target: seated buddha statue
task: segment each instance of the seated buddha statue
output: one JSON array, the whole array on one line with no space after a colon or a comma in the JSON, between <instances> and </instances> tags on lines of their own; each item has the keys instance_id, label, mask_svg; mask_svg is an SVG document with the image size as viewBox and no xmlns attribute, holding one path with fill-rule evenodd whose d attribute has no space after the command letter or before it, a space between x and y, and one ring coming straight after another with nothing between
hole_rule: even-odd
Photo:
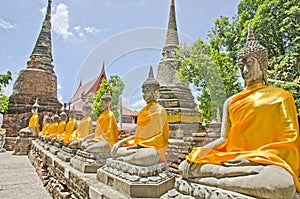
<instances>
[{"instance_id":1,"label":"seated buddha statue","mask_svg":"<svg viewBox=\"0 0 300 199\"><path fill-rule=\"evenodd\" d=\"M48 131L45 137L45 138L47 141L51 141L52 138L56 137L57 132L58 128L59 120L59 115L58 117L57 113L51 117L51 122L48 128Z\"/></svg>"},{"instance_id":2,"label":"seated buddha statue","mask_svg":"<svg viewBox=\"0 0 300 199\"><path fill-rule=\"evenodd\" d=\"M47 115L45 115L43 119L43 123L42 126L43 124L42 130L39 134L40 139L41 138L45 135L48 134L48 129L50 125L51 121L51 118Z\"/></svg>"},{"instance_id":3,"label":"seated buddha statue","mask_svg":"<svg viewBox=\"0 0 300 199\"><path fill-rule=\"evenodd\" d=\"M6 129L3 129L1 128L3 123L3 116L1 112L0 115L0 152L6 152L6 149L4 148L5 140L6 133Z\"/></svg>"},{"instance_id":4,"label":"seated buddha statue","mask_svg":"<svg viewBox=\"0 0 300 199\"><path fill-rule=\"evenodd\" d=\"M294 197L296 190L300 192L299 173L300 161L299 149L300 145L299 138L299 128L297 118L297 114L293 97L290 93L280 88L267 86L267 78L268 56L266 48L256 41L250 25L249 24L247 41L245 45L238 55L238 62L241 73L245 83L245 89L239 93L226 100L224 104L221 132L220 138L202 147L196 147L186 156L186 160L179 165L179 170L184 179L211 187L215 187L256 197L261 198L289 199Z\"/></svg>"},{"instance_id":5,"label":"seated buddha statue","mask_svg":"<svg viewBox=\"0 0 300 199\"><path fill-rule=\"evenodd\" d=\"M120 141L115 144L111 151L111 156L120 161L123 161L135 165L143 166L147 166L156 164L160 162L165 162L166 160L165 152L166 152L168 145L169 128L168 125L167 113L163 107L157 103L157 99L160 86L158 82L154 78L152 67L150 67L150 71L148 77L142 86L142 93L143 97L147 104L139 113L137 123L135 135L131 136Z\"/></svg>"},{"instance_id":6,"label":"seated buddha statue","mask_svg":"<svg viewBox=\"0 0 300 199\"><path fill-rule=\"evenodd\" d=\"M65 140L65 144L68 144L72 143L72 142L80 139L83 138L92 133L93 129L93 126L91 116L90 118L91 107L88 103L88 101L87 100L84 106L83 105L82 111L83 117L79 124L77 129L73 131L68 140L68 143Z\"/></svg>"},{"instance_id":7,"label":"seated buddha statue","mask_svg":"<svg viewBox=\"0 0 300 199\"><path fill-rule=\"evenodd\" d=\"M59 139L58 143L67 145L70 143L69 138L73 132L77 129L76 115L76 111L74 105L71 111L70 109L69 116L69 118L65 128L65 130L62 135L63 136Z\"/></svg>"},{"instance_id":8,"label":"seated buddha statue","mask_svg":"<svg viewBox=\"0 0 300 199\"><path fill-rule=\"evenodd\" d=\"M57 129L56 135L53 137L51 141L54 142L59 141L59 139L61 139L65 130L66 126L66 122L67 116L65 112L64 111L60 113L59 118L59 123Z\"/></svg>"},{"instance_id":9,"label":"seated buddha statue","mask_svg":"<svg viewBox=\"0 0 300 199\"><path fill-rule=\"evenodd\" d=\"M20 134L27 134L25 135L30 136L37 137L40 132L39 122L38 109L39 107L38 100L37 98L34 104L33 104L31 112L32 112L32 115L29 121L28 127L24 128L20 130Z\"/></svg>"},{"instance_id":10,"label":"seated buddha statue","mask_svg":"<svg viewBox=\"0 0 300 199\"><path fill-rule=\"evenodd\" d=\"M103 112L98 118L95 130L95 133L89 135L79 140L71 142L70 145L71 148L80 148L87 152L93 152L98 153L107 152L109 153L112 147L118 140L118 129L116 121L114 114L110 109L111 101L112 98L110 94L106 91L106 93L102 96L101 101L101 106L104 111Z\"/></svg>"}]
</instances>

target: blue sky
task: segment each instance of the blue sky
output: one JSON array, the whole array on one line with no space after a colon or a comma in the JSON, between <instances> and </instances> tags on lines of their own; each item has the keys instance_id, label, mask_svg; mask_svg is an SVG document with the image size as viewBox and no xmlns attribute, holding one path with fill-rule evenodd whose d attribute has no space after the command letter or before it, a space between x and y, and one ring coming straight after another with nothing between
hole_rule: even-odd
<instances>
[{"instance_id":1,"label":"blue sky","mask_svg":"<svg viewBox=\"0 0 300 199\"><path fill-rule=\"evenodd\" d=\"M123 104L133 109L138 110L144 105L142 100L140 86L147 76L149 65L153 65L155 74L157 65L161 58L161 51L164 44L169 12L170 0L86 0L82 1L52 0L52 44L54 69L58 80L58 96L61 102L68 102L81 80L85 83L96 77L100 72L104 60L107 75L119 75L126 84L123 100ZM20 70L26 68L26 64L32 51L41 28L47 3L47 0L33 0L29 1L19 0L1 0L0 13L0 74L10 70L13 74L13 81L5 90L5 94L11 95L13 84ZM239 0L226 1L222 0L175 0L177 25L180 36L180 42L190 43L199 38L205 39L208 32L213 26L214 20L221 16L233 16L236 12Z\"/></svg>"}]
</instances>

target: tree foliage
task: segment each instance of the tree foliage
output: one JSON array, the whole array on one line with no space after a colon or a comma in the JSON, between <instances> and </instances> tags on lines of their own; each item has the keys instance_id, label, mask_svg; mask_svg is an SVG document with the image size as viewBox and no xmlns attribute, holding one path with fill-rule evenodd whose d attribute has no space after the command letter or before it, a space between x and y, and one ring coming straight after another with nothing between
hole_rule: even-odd
<instances>
[{"instance_id":1,"label":"tree foliage","mask_svg":"<svg viewBox=\"0 0 300 199\"><path fill-rule=\"evenodd\" d=\"M215 21L214 26L207 35L207 43L199 39L190 47L183 46L179 48L178 52L182 66L180 73L190 82L195 84L200 91L199 102L200 100L199 108L202 112L204 119L210 120L215 118L216 108L214 98L214 94L218 99L219 95L213 92L221 93L218 91L213 91L214 87L209 86L209 82L203 73L207 73L214 68L218 68L215 71L219 73L225 89L226 97L238 92L241 88L237 81L237 53L244 45L246 41L247 35L248 24L251 23L256 39L264 46L268 49L269 66L268 73L269 84L286 89L293 94L299 113L300 109L300 14L300 0L241 0L237 9L237 15L230 19L227 17L222 16ZM209 56L213 64L204 62L201 57L205 54ZM195 45L202 49L201 54L195 55ZM225 98L220 98L221 102ZM217 81L216 84L221 84ZM191 58L198 56L198 58ZM199 64L201 66L199 71Z\"/></svg>"},{"instance_id":2,"label":"tree foliage","mask_svg":"<svg viewBox=\"0 0 300 199\"><path fill-rule=\"evenodd\" d=\"M101 107L101 99L104 94L105 94L106 90L108 90L112 96L111 109L114 113L116 118L118 119L119 115L119 99L125 87L125 85L124 83L119 76L110 76L109 80L103 79L99 89L96 94L92 108L92 115L99 117L103 110Z\"/></svg>"},{"instance_id":3,"label":"tree foliage","mask_svg":"<svg viewBox=\"0 0 300 199\"><path fill-rule=\"evenodd\" d=\"M12 75L10 71L8 71L4 74L0 74L0 112L6 113L8 109L9 99L9 97L5 96L3 93L3 88L5 88L9 83L11 79L12 81Z\"/></svg>"}]
</instances>

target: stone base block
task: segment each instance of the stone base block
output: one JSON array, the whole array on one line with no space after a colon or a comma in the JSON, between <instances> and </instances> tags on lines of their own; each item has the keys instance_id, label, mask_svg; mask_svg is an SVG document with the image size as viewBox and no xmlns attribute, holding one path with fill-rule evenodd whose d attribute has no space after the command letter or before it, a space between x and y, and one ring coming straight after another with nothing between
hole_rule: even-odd
<instances>
[{"instance_id":1,"label":"stone base block","mask_svg":"<svg viewBox=\"0 0 300 199\"><path fill-rule=\"evenodd\" d=\"M162 196L161 195L161 199L175 199L179 198L196 199L210 199L214 198L227 199L256 199L256 198L246 195L235 192L222 189L198 184L189 182L180 178L176 178L174 187L175 188L170 190Z\"/></svg>"},{"instance_id":2,"label":"stone base block","mask_svg":"<svg viewBox=\"0 0 300 199\"><path fill-rule=\"evenodd\" d=\"M60 152L57 153L57 157L61 160L65 161L66 162L70 162L71 158L75 156L76 150L73 150L67 147L62 147L62 150L61 148Z\"/></svg>"},{"instance_id":3,"label":"stone base block","mask_svg":"<svg viewBox=\"0 0 300 199\"><path fill-rule=\"evenodd\" d=\"M70 161L70 165L74 168L84 173L97 173L97 170L105 164L105 159L103 160L96 161L96 160L84 158L77 155L75 155Z\"/></svg>"},{"instance_id":4,"label":"stone base block","mask_svg":"<svg viewBox=\"0 0 300 199\"><path fill-rule=\"evenodd\" d=\"M170 173L168 171L164 171L159 174L155 176L143 177L128 174L118 170L109 168L110 167L104 166L97 170L97 179L101 182L126 195L130 197L145 198L158 198L169 190L173 188L174 184L174 176Z\"/></svg>"},{"instance_id":5,"label":"stone base block","mask_svg":"<svg viewBox=\"0 0 300 199\"><path fill-rule=\"evenodd\" d=\"M57 147L53 145L51 146L50 146L49 150L52 154L57 155L58 152L60 152L60 148Z\"/></svg>"}]
</instances>

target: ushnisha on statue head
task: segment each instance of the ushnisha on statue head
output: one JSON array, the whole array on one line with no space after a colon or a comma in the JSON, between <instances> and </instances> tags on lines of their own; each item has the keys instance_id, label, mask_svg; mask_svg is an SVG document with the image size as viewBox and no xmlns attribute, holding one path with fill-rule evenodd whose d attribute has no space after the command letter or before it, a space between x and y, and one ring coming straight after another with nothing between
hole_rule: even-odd
<instances>
[{"instance_id":1,"label":"ushnisha on statue head","mask_svg":"<svg viewBox=\"0 0 300 199\"><path fill-rule=\"evenodd\" d=\"M148 103L152 102L156 102L158 97L160 86L159 82L154 78L152 66L150 66L150 68L149 72L148 77L145 81L142 86L143 97L146 102Z\"/></svg>"},{"instance_id":2,"label":"ushnisha on statue head","mask_svg":"<svg viewBox=\"0 0 300 199\"><path fill-rule=\"evenodd\" d=\"M254 34L252 30L251 24L249 24L248 27L248 33L247 40L245 45L238 54L238 61L239 63L244 59L248 57L252 56L256 58L260 66L260 68L262 71L262 75L263 75L262 79L265 84L267 85L267 79L268 59L268 54L267 49L255 40L255 38Z\"/></svg>"}]
</instances>

